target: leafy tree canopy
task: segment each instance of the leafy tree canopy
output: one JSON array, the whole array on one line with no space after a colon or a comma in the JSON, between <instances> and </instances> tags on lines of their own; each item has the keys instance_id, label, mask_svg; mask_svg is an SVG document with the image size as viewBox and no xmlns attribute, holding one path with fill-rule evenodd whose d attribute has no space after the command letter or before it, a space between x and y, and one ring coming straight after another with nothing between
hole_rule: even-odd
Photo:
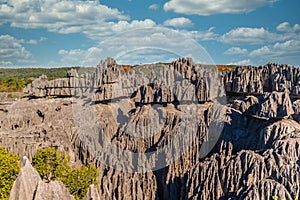
<instances>
[{"instance_id":1,"label":"leafy tree canopy","mask_svg":"<svg viewBox=\"0 0 300 200\"><path fill-rule=\"evenodd\" d=\"M4 148L0 146L0 198L1 200L8 199L11 189L15 180L16 179L20 169L19 160L19 158L16 154L9 152Z\"/></svg>"},{"instance_id":2,"label":"leafy tree canopy","mask_svg":"<svg viewBox=\"0 0 300 200\"><path fill-rule=\"evenodd\" d=\"M57 179L61 180L68 189L71 194L77 199L82 199L85 195L88 189L91 184L97 184L97 180L99 176L98 169L94 166L83 166L80 168L72 168L69 164L70 158L56 149L54 148L45 148L47 149L42 149L34 156L33 161L33 165L37 170L43 179L48 181Z\"/></svg>"}]
</instances>

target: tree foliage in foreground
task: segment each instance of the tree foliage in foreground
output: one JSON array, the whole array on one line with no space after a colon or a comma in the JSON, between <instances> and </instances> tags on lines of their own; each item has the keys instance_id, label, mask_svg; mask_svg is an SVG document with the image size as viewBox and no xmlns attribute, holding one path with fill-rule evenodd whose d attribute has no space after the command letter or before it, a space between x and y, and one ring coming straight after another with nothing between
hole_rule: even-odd
<instances>
[{"instance_id":1,"label":"tree foliage in foreground","mask_svg":"<svg viewBox=\"0 0 300 200\"><path fill-rule=\"evenodd\" d=\"M80 168L74 168L70 167L69 162L70 158L56 149L54 148L45 148L47 149L42 149L34 156L33 161L33 165L37 170L43 179L48 181L53 180L60 179L68 189L71 194L77 199L82 199L85 195L88 189L91 184L97 184L97 179L99 175L97 168L94 166L83 166Z\"/></svg>"},{"instance_id":2,"label":"tree foliage in foreground","mask_svg":"<svg viewBox=\"0 0 300 200\"><path fill-rule=\"evenodd\" d=\"M9 152L4 148L0 146L0 198L1 200L8 199L11 189L15 180L16 179L20 169L19 160L19 158L16 154Z\"/></svg>"}]
</instances>

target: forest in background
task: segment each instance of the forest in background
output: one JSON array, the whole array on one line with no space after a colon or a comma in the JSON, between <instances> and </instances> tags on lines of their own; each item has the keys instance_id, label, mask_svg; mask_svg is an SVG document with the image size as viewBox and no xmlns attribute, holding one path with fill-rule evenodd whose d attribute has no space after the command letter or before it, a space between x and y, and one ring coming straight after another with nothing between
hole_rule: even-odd
<instances>
[{"instance_id":1,"label":"forest in background","mask_svg":"<svg viewBox=\"0 0 300 200\"><path fill-rule=\"evenodd\" d=\"M62 68L0 68L0 92L22 92L23 88L28 84L32 82L35 78L37 78L43 74L47 76L49 81L58 78L62 78L66 77L67 71L68 71L72 68L76 68L79 75L81 74L88 73L93 73L96 69L92 67L64 67Z\"/></svg>"}]
</instances>

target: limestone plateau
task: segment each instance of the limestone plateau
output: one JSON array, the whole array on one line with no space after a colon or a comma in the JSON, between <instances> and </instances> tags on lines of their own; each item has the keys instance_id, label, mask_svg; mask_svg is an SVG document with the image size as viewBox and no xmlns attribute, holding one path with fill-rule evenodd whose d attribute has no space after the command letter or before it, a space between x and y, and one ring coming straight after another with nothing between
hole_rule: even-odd
<instances>
[{"instance_id":1,"label":"limestone plateau","mask_svg":"<svg viewBox=\"0 0 300 200\"><path fill-rule=\"evenodd\" d=\"M100 176L99 186L91 185L84 199L232 199L277 199L293 200L300 197L300 69L286 65L268 64L262 67L237 67L231 71L220 72L213 66L196 64L189 58L182 58L170 63L135 67L128 71L111 57L99 63L94 73L79 76L75 70L68 71L66 78L48 81L46 76L42 76L25 87L24 92L29 96L18 101L0 103L0 145L24 158L21 170L11 192L10 199L74 199L60 181L43 182L30 163L38 149L51 146L69 154L73 165L92 164L98 168ZM145 154L153 155L166 146L171 146L163 151L163 156L143 160ZM132 152L141 156L135 157L130 154L118 152ZM107 143L117 148L106 148Z\"/></svg>"}]
</instances>

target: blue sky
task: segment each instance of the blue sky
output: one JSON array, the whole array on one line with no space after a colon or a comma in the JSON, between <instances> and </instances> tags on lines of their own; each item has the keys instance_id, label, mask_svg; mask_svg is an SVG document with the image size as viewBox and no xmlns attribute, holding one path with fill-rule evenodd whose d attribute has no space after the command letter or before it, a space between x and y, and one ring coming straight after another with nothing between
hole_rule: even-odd
<instances>
[{"instance_id":1,"label":"blue sky","mask_svg":"<svg viewBox=\"0 0 300 200\"><path fill-rule=\"evenodd\" d=\"M109 0L97 1L75 0L0 0L0 67L23 67L27 66L38 67L81 66L96 66L100 60L108 56L114 57L121 64L134 64L171 61L183 56L191 56L197 62L205 63L251 65L259 66L271 62L300 66L300 16L299 12L300 0L167 0L163 1L153 0Z\"/></svg>"}]
</instances>

